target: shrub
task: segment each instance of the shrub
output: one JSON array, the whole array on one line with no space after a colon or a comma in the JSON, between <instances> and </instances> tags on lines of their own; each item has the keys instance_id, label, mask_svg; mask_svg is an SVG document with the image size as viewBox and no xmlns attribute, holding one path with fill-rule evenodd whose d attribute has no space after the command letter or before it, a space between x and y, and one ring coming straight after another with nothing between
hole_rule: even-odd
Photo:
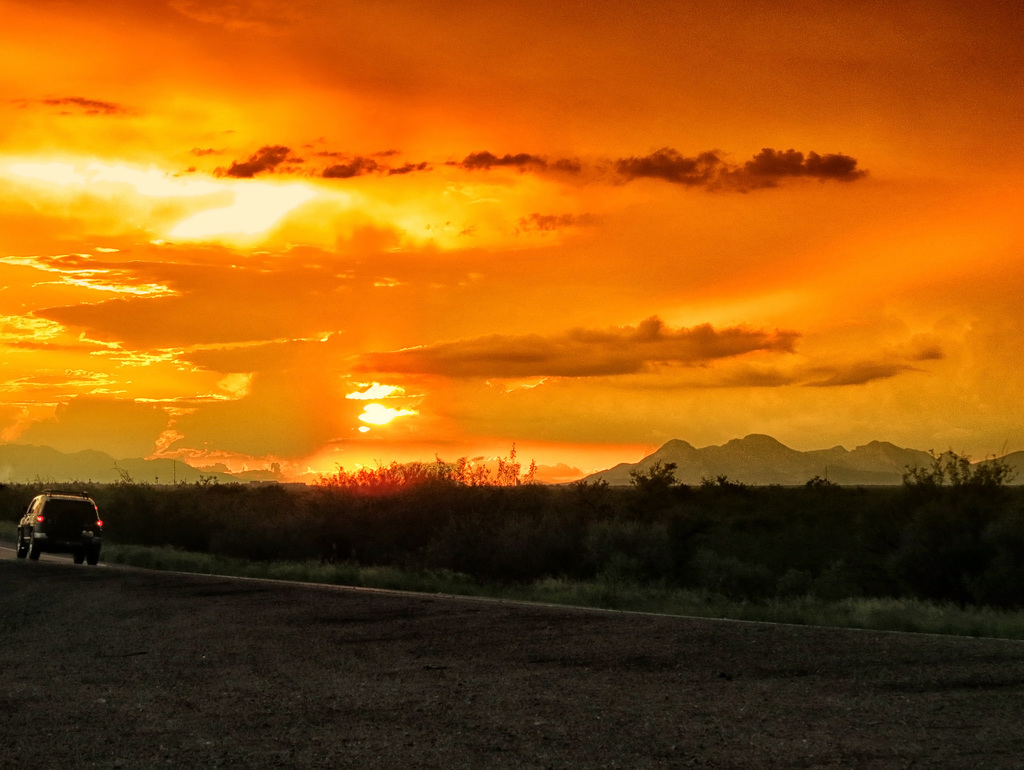
<instances>
[{"instance_id":1,"label":"shrub","mask_svg":"<svg viewBox=\"0 0 1024 770\"><path fill-rule=\"evenodd\" d=\"M704 547L698 551L694 560L698 587L713 591L731 599L747 600L764 598L773 594L776 586L776 579L769 569L760 564L744 562L732 556L721 555Z\"/></svg>"}]
</instances>

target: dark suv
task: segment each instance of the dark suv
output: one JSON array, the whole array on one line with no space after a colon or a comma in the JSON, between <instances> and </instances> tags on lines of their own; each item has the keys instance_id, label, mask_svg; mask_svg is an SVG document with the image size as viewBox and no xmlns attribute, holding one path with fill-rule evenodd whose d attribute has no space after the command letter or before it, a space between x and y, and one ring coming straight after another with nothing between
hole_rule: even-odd
<instances>
[{"instance_id":1,"label":"dark suv","mask_svg":"<svg viewBox=\"0 0 1024 770\"><path fill-rule=\"evenodd\" d=\"M17 557L37 560L42 552L55 553L72 553L76 565L86 561L92 566L98 563L102 542L102 531L103 523L99 516L98 508L92 499L83 494L64 492L43 492L31 501L19 523L17 535Z\"/></svg>"}]
</instances>

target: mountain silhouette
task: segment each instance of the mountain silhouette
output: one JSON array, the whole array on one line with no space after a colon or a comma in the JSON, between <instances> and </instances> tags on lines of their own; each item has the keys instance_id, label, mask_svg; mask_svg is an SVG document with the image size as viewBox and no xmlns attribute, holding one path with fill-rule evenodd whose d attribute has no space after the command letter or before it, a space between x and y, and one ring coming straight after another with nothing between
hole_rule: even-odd
<instances>
[{"instance_id":1,"label":"mountain silhouette","mask_svg":"<svg viewBox=\"0 0 1024 770\"><path fill-rule=\"evenodd\" d=\"M0 483L34 483L53 484L75 482L111 483L127 479L150 483L156 482L168 484L175 482L194 483L202 478L215 480L221 483L240 480L230 474L205 471L191 467L183 462L166 459L149 460L141 458L133 458L116 460L110 455L92 449L67 454L46 446L13 444L0 444Z\"/></svg>"},{"instance_id":2,"label":"mountain silhouette","mask_svg":"<svg viewBox=\"0 0 1024 770\"><path fill-rule=\"evenodd\" d=\"M671 440L637 463L624 463L588 476L588 480L602 479L612 485L629 485L631 471L647 471L655 462L676 463L675 478L681 483L696 485L703 480L726 476L732 481L753 485L802 485L816 476L842 485L900 485L905 468L930 465L933 459L928 452L902 448L888 442L874 441L851 450L838 446L829 449L802 451L791 449L769 435L752 434L740 439L733 439L723 445L698 448L683 440ZM1020 452L1020 459L1024 465L1024 452Z\"/></svg>"},{"instance_id":3,"label":"mountain silhouette","mask_svg":"<svg viewBox=\"0 0 1024 770\"><path fill-rule=\"evenodd\" d=\"M821 450L799 451L788 447L768 435L752 434L740 439L733 439L723 445L698 448L683 440L671 440L637 463L621 463L611 468L587 476L586 481L602 479L615 486L629 485L631 471L647 471L655 462L676 463L675 478L682 483L696 486L703 480L726 476L731 481L754 485L800 485L817 476L842 485L900 485L906 468L931 466L932 458L928 452L900 447L878 440L849 450L839 446ZM223 483L273 480L270 471L250 471L236 475L193 468L180 460L132 458L116 460L108 454L92 450L64 453L50 447L18 444L0 444L0 483L33 483L56 484L74 482L112 483L129 478L138 482L169 484L175 482L193 483L205 478ZM999 458L1012 469L1011 483L1024 483L1024 450Z\"/></svg>"}]
</instances>

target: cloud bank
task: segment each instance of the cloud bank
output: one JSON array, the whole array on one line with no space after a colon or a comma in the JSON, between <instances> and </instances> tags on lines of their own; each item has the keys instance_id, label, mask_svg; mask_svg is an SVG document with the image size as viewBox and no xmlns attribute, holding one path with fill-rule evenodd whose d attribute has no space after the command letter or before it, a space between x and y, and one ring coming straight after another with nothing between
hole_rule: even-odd
<instances>
[{"instance_id":1,"label":"cloud bank","mask_svg":"<svg viewBox=\"0 0 1024 770\"><path fill-rule=\"evenodd\" d=\"M453 377L487 377L504 378L537 376L584 377L632 374L648 371L658 364L694 366L755 351L791 352L798 336L795 332L755 330L738 327L717 330L708 324L687 328L670 329L658 317L652 317L637 325L600 330L575 329L558 336L527 335L523 336L493 335L396 351L372 353L363 357L359 370L411 374L429 374Z\"/></svg>"},{"instance_id":2,"label":"cloud bank","mask_svg":"<svg viewBox=\"0 0 1024 770\"><path fill-rule=\"evenodd\" d=\"M600 160L588 165L575 158L550 158L529 152L497 154L487 150L472 152L459 161L448 160L443 165L474 173L511 169L519 172L582 180L587 183L620 183L638 180L657 180L680 186L718 191L742 192L775 187L786 180L803 178L821 181L851 182L863 178L868 172L859 168L857 158L840 153L819 153L765 148L742 164L730 163L717 149L688 156L671 147L664 147L646 155ZM415 172L431 171L433 167L429 161L408 162L393 166L379 159L399 155L396 150L366 155L329 151L315 152L316 156L339 160L316 171L306 171L328 179L350 179L366 175L402 176ZM233 162L229 168L217 170L222 175L249 179L259 173L294 171L293 167L281 165L303 163L304 159L291 156L290 147L280 144L262 146L246 160ZM192 149L194 155L212 154L217 151Z\"/></svg>"}]
</instances>

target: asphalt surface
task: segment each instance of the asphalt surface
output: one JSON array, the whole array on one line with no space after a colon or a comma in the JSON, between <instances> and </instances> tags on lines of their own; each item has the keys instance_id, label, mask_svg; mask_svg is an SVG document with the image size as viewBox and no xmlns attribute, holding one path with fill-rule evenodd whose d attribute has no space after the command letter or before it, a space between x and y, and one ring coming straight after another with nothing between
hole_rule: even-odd
<instances>
[{"instance_id":1,"label":"asphalt surface","mask_svg":"<svg viewBox=\"0 0 1024 770\"><path fill-rule=\"evenodd\" d=\"M90 568L44 554L39 562L14 559L11 549L0 549L0 768L301 767L340 768L1020 768L1024 760L1024 643L649 616L144 571L105 565Z\"/></svg>"}]
</instances>

